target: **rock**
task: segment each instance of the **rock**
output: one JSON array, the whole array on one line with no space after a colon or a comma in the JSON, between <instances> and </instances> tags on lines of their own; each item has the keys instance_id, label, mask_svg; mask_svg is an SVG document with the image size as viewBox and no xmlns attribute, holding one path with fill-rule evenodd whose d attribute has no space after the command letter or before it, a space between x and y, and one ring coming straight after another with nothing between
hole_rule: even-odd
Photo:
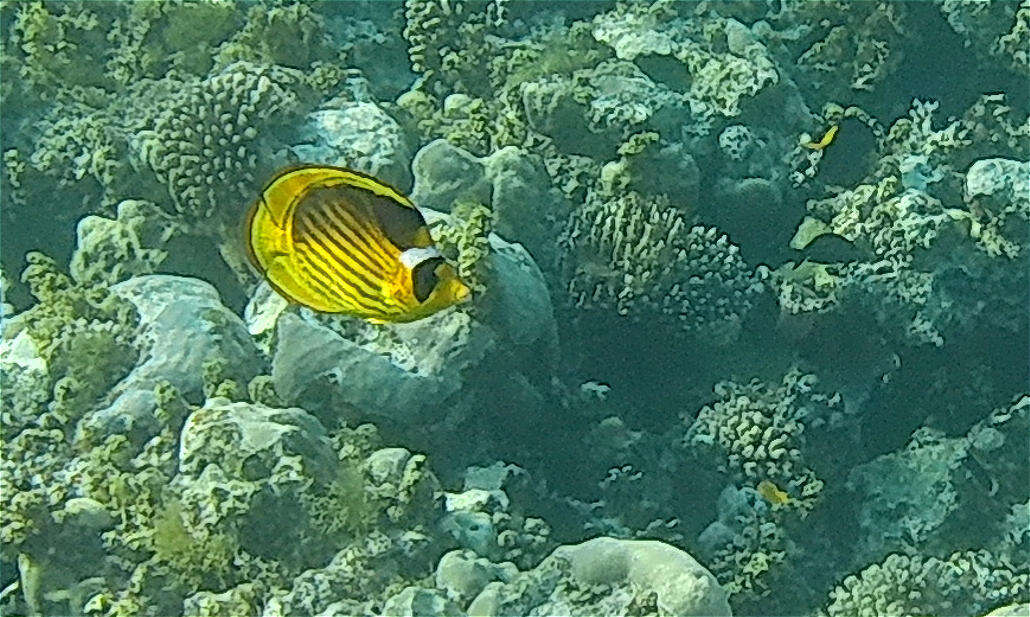
<instances>
[{"instance_id":1,"label":"rock","mask_svg":"<svg viewBox=\"0 0 1030 617\"><path fill-rule=\"evenodd\" d=\"M553 220L562 220L568 209L561 195L551 188L551 182L539 158L520 148L509 146L495 152L489 156L480 158L443 140L437 140L425 146L416 154L414 162L415 186L411 199L420 207L449 213L454 203L465 200L489 207L493 214L494 231L505 239L523 244L538 263L548 267L554 260Z\"/></svg>"},{"instance_id":2,"label":"rock","mask_svg":"<svg viewBox=\"0 0 1030 617\"><path fill-rule=\"evenodd\" d=\"M272 364L272 378L277 394L289 404L306 408L330 425L341 419L348 422L374 421L406 426L427 426L441 421L458 422L480 408L483 392L514 407L535 408L541 404L543 391L557 360L557 329L547 285L539 268L524 248L491 234L487 287L474 314L451 309L411 323L390 324L377 328L355 319L343 318L333 328L289 310L278 316ZM264 314L257 306L249 314ZM429 210L430 217L441 216Z\"/></svg>"},{"instance_id":3,"label":"rock","mask_svg":"<svg viewBox=\"0 0 1030 617\"><path fill-rule=\"evenodd\" d=\"M972 163L966 174L965 185L965 190L967 197L994 196L1001 200L1010 199L1022 195L1025 201L1028 190L1027 185L1030 175L1030 162L999 158L979 159Z\"/></svg>"},{"instance_id":4,"label":"rock","mask_svg":"<svg viewBox=\"0 0 1030 617\"><path fill-rule=\"evenodd\" d=\"M62 509L53 514L56 523L80 528L84 533L96 533L114 527L115 519L102 504L92 498L70 498L64 505Z\"/></svg>"},{"instance_id":5,"label":"rock","mask_svg":"<svg viewBox=\"0 0 1030 617\"><path fill-rule=\"evenodd\" d=\"M0 343L0 355L5 363L16 365L28 371L37 372L45 372L48 368L46 362L40 355L37 346L27 330L22 330L12 338L4 338ZM22 321L16 317L5 320L6 331L12 331L16 323Z\"/></svg>"},{"instance_id":6,"label":"rock","mask_svg":"<svg viewBox=\"0 0 1030 617\"><path fill-rule=\"evenodd\" d=\"M420 208L427 208L449 213L455 201L467 200L486 205L491 204L491 185L486 176L486 170L483 162L472 154L442 139L438 139L428 144L417 152L412 163L415 179L411 197L413 202Z\"/></svg>"},{"instance_id":7,"label":"rock","mask_svg":"<svg viewBox=\"0 0 1030 617\"><path fill-rule=\"evenodd\" d=\"M501 594L504 588L504 584L500 582L492 582L487 584L484 588L467 607L467 614L471 617L488 617L501 614L500 606L501 598Z\"/></svg>"},{"instance_id":8,"label":"rock","mask_svg":"<svg viewBox=\"0 0 1030 617\"><path fill-rule=\"evenodd\" d=\"M86 415L77 426L77 439L86 435L106 435L119 434L126 435L134 444L142 445L161 430L161 424L155 416L157 402L153 389L131 389L123 392L108 406Z\"/></svg>"},{"instance_id":9,"label":"rock","mask_svg":"<svg viewBox=\"0 0 1030 617\"><path fill-rule=\"evenodd\" d=\"M517 572L513 564L496 564L469 551L455 550L445 554L438 563L435 578L437 588L445 592L450 599L463 606L477 596L489 582L500 580L506 581Z\"/></svg>"},{"instance_id":10,"label":"rock","mask_svg":"<svg viewBox=\"0 0 1030 617\"><path fill-rule=\"evenodd\" d=\"M436 616L451 616L461 614L461 609L445 597L438 591L409 586L386 601L383 607L383 615L410 617L415 616L431 617Z\"/></svg>"},{"instance_id":11,"label":"rock","mask_svg":"<svg viewBox=\"0 0 1030 617\"><path fill-rule=\"evenodd\" d=\"M141 362L112 390L117 395L135 390L152 390L160 381L169 381L189 402L198 403L203 400L203 369L205 362L215 359L226 360L226 376L244 385L263 370L264 361L241 319L221 303L217 290L206 282L196 279L166 275L149 275L133 278L113 286L111 291L133 303L140 315L141 339Z\"/></svg>"},{"instance_id":12,"label":"rock","mask_svg":"<svg viewBox=\"0 0 1030 617\"><path fill-rule=\"evenodd\" d=\"M560 547L552 554L569 558L573 577L588 585L618 585L628 582L639 587L648 588L657 594L656 601L661 612L673 615L703 614L708 615L730 615L726 593L719 585L714 576L687 553L663 542L624 540L601 537L577 545Z\"/></svg>"},{"instance_id":13,"label":"rock","mask_svg":"<svg viewBox=\"0 0 1030 617\"><path fill-rule=\"evenodd\" d=\"M484 308L483 320L508 342L514 344L515 348L507 347L510 352L518 351L526 355L516 364L527 368L525 360L547 366L557 359L557 328L550 294L542 272L532 257L522 245L508 242L495 234L491 234L488 239L490 247L491 277L483 302Z\"/></svg>"},{"instance_id":14,"label":"rock","mask_svg":"<svg viewBox=\"0 0 1030 617\"><path fill-rule=\"evenodd\" d=\"M847 486L856 492L855 498L858 505L858 523L865 540L853 548L856 561L872 562L881 555L900 550L912 542L927 544L938 539L947 526L946 521L959 506L959 492L956 486L957 470L967 456L969 445L965 438L950 438L920 428L904 449L886 454L856 467L849 472Z\"/></svg>"},{"instance_id":15,"label":"rock","mask_svg":"<svg viewBox=\"0 0 1030 617\"><path fill-rule=\"evenodd\" d=\"M1014 604L996 608L990 611L985 617L1025 617L1030 614L1030 603L1025 603L1021 604Z\"/></svg>"},{"instance_id":16,"label":"rock","mask_svg":"<svg viewBox=\"0 0 1030 617\"><path fill-rule=\"evenodd\" d=\"M380 484L391 482L398 484L403 475L405 466L412 455L410 451L404 448L394 447L390 448L384 448L372 453L366 460L366 470L374 484Z\"/></svg>"},{"instance_id":17,"label":"rock","mask_svg":"<svg viewBox=\"0 0 1030 617\"><path fill-rule=\"evenodd\" d=\"M411 153L404 133L396 121L377 105L369 102L343 103L340 108L318 110L309 114L300 132L308 142L292 146L292 150L302 162L342 166L369 174L393 186L402 192L410 191L412 180L410 169Z\"/></svg>"},{"instance_id":18,"label":"rock","mask_svg":"<svg viewBox=\"0 0 1030 617\"><path fill-rule=\"evenodd\" d=\"M300 458L305 475L318 481L325 482L331 478L337 466L337 458L323 426L316 418L302 409L294 408L281 409L243 402L229 402L225 399L213 398L187 418L181 433L179 455L179 470L181 474L198 475L208 464L216 464L228 471L246 469L246 474L251 480L266 477L284 456L296 456Z\"/></svg>"},{"instance_id":19,"label":"rock","mask_svg":"<svg viewBox=\"0 0 1030 617\"><path fill-rule=\"evenodd\" d=\"M272 351L269 347L275 326L280 314L289 306L288 301L272 289L266 281L262 281L255 290L244 310L244 318L248 331L255 339L266 354Z\"/></svg>"},{"instance_id":20,"label":"rock","mask_svg":"<svg viewBox=\"0 0 1030 617\"><path fill-rule=\"evenodd\" d=\"M497 538L498 534L490 514L478 511L457 510L453 512L449 512L443 519L440 526L442 531L450 535L462 547L482 556L496 558L499 553Z\"/></svg>"},{"instance_id":21,"label":"rock","mask_svg":"<svg viewBox=\"0 0 1030 617\"><path fill-rule=\"evenodd\" d=\"M489 584L469 606L469 613L480 615L529 614L626 614L631 605L640 601L654 601L658 613L670 615L731 615L726 593L712 574L685 552L659 541L629 540L601 537L578 544L558 547L534 569L520 574L504 585Z\"/></svg>"},{"instance_id":22,"label":"rock","mask_svg":"<svg viewBox=\"0 0 1030 617\"><path fill-rule=\"evenodd\" d=\"M492 198L489 205L494 215L494 230L499 236L523 245L536 262L547 268L553 263L555 247L551 219L560 219L568 209L562 196L551 189L551 182L537 157L522 149L509 145L480 160L485 168L486 177L492 186Z\"/></svg>"},{"instance_id":23,"label":"rock","mask_svg":"<svg viewBox=\"0 0 1030 617\"><path fill-rule=\"evenodd\" d=\"M277 323L278 341L272 363L272 376L277 394L287 402L302 406L334 422L339 415L346 421L374 420L422 424L439 415L441 403L459 391L462 385L459 368L466 362L474 362L485 353L486 339L469 330L476 329L458 314L439 315L405 326L393 326L399 330L406 329L409 336L422 341L415 351L419 357L408 357L409 369L385 354L347 339L325 326L303 319L292 313L284 313Z\"/></svg>"}]
</instances>

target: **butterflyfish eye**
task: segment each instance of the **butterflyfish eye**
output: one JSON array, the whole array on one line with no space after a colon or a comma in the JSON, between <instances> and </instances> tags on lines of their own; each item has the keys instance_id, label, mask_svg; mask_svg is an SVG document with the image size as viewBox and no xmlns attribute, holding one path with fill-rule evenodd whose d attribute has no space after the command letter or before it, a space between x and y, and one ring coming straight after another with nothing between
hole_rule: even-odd
<instances>
[{"instance_id":1,"label":"butterflyfish eye","mask_svg":"<svg viewBox=\"0 0 1030 617\"><path fill-rule=\"evenodd\" d=\"M412 276L413 292L416 299L420 302L425 302L428 298L439 281L439 277L437 273L438 267L446 261L441 257L433 257L424 260L415 266L412 270Z\"/></svg>"}]
</instances>

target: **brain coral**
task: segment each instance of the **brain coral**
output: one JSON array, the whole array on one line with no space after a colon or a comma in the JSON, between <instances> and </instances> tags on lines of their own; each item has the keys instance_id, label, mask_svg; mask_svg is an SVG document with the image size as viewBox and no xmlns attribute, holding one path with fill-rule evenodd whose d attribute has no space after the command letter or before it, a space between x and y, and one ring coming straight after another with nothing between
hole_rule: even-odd
<instances>
[{"instance_id":1,"label":"brain coral","mask_svg":"<svg viewBox=\"0 0 1030 617\"><path fill-rule=\"evenodd\" d=\"M608 309L633 318L657 317L678 320L687 328L736 324L751 306L754 296L761 290L764 271L752 274L733 243L716 229L699 226L689 229L686 217L661 197L648 202L633 191L619 197L583 207L574 214L561 241L570 299L576 306Z\"/></svg>"}]
</instances>

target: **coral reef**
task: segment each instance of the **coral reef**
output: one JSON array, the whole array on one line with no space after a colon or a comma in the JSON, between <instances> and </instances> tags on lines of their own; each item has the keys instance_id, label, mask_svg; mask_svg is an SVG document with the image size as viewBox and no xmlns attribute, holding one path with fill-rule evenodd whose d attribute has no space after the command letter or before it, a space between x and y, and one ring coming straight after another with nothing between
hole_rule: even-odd
<instances>
[{"instance_id":1,"label":"coral reef","mask_svg":"<svg viewBox=\"0 0 1030 617\"><path fill-rule=\"evenodd\" d=\"M0 611L5 615L265 615L739 614L905 615L1026 613L1030 571L1028 332L1030 201L1030 113L1025 94L1030 5L1026 0L940 0L925 3L446 0L347 2L196 0L133 2L0 2L0 151L0 511ZM386 325L313 312L285 301L247 265L240 224L267 179L294 164L335 164L370 174L413 198L442 253L474 291L469 301L414 323Z\"/></svg>"},{"instance_id":2,"label":"coral reef","mask_svg":"<svg viewBox=\"0 0 1030 617\"><path fill-rule=\"evenodd\" d=\"M139 159L145 162L168 191L168 195L178 212L191 215L193 219L211 217L223 203L236 203L245 199L258 178L269 173L268 163L257 169L257 141L266 131L271 132L298 116L301 103L293 90L301 81L299 72L279 67L270 69L239 61L200 82L179 89L161 104L161 110L133 137L132 145Z\"/></svg>"}]
</instances>

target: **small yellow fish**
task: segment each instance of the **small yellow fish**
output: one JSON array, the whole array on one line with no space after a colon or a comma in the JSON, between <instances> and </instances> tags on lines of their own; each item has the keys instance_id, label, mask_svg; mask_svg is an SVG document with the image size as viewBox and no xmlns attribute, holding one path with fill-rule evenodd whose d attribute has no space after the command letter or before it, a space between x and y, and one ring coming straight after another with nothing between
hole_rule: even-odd
<instances>
[{"instance_id":1,"label":"small yellow fish","mask_svg":"<svg viewBox=\"0 0 1030 617\"><path fill-rule=\"evenodd\" d=\"M806 142L802 144L804 147L812 149L821 150L825 148L832 143L839 129L839 125L835 124L829 128L821 139L817 142Z\"/></svg>"},{"instance_id":2,"label":"small yellow fish","mask_svg":"<svg viewBox=\"0 0 1030 617\"><path fill-rule=\"evenodd\" d=\"M780 490L775 483L767 479L763 479L756 487L757 492L768 501L775 505L780 505L788 503L790 499L789 495L784 491Z\"/></svg>"},{"instance_id":3,"label":"small yellow fish","mask_svg":"<svg viewBox=\"0 0 1030 617\"><path fill-rule=\"evenodd\" d=\"M324 166L305 166L280 172L266 187L248 212L245 226L246 246L251 261L274 289L287 300L321 312L350 314L375 323L416 321L467 299L471 293L434 245L424 218L407 197L371 176L343 168Z\"/></svg>"}]
</instances>

